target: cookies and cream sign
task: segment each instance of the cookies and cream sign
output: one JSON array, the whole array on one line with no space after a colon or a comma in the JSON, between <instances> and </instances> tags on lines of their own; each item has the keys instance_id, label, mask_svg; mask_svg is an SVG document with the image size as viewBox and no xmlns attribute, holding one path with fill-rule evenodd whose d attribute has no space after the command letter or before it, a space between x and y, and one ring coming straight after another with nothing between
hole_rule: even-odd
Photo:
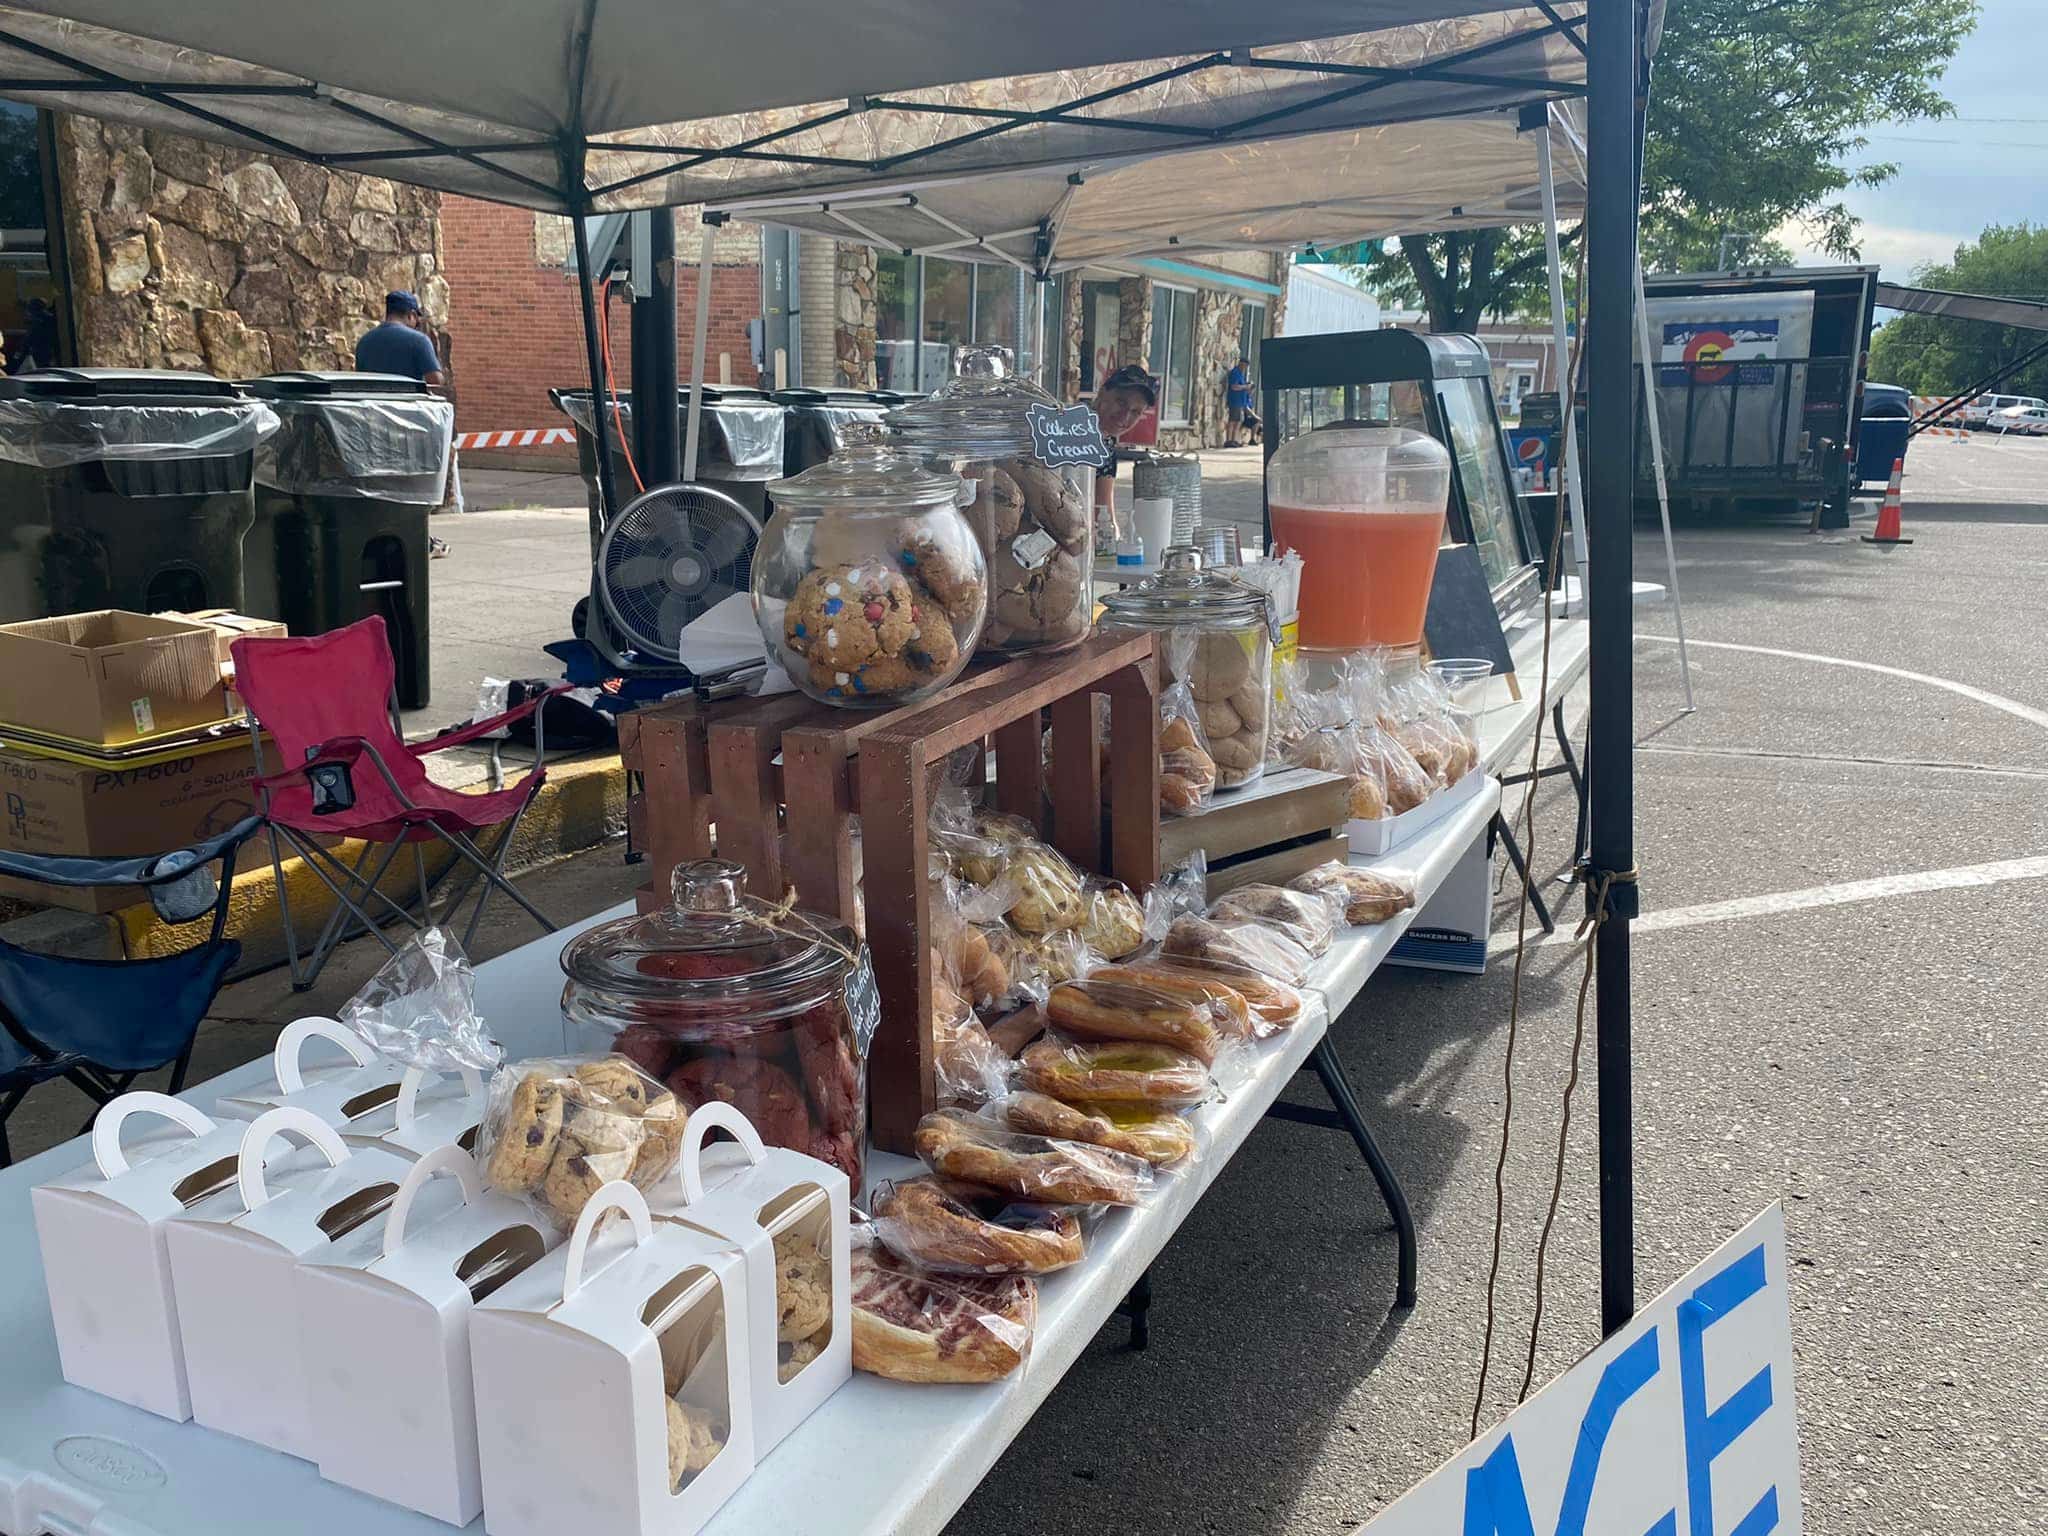
<instances>
[{"instance_id":1,"label":"cookies and cream sign","mask_svg":"<svg viewBox=\"0 0 2048 1536\"><path fill-rule=\"evenodd\" d=\"M1775 1204L1586 1357L1363 1528L1372 1536L1778 1536L1798 1536L1802 1526L1783 1211Z\"/></svg>"}]
</instances>

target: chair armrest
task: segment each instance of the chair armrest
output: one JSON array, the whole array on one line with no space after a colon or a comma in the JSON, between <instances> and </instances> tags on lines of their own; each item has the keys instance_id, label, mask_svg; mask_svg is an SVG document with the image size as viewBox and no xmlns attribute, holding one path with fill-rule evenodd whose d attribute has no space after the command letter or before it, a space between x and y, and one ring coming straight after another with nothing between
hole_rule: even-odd
<instances>
[{"instance_id":1,"label":"chair armrest","mask_svg":"<svg viewBox=\"0 0 2048 1536\"><path fill-rule=\"evenodd\" d=\"M571 691L571 685L564 683L531 697L515 708L488 719L453 728L417 744L410 744L407 749L418 757L467 743L527 717L535 712L550 696Z\"/></svg>"},{"instance_id":2,"label":"chair armrest","mask_svg":"<svg viewBox=\"0 0 2048 1536\"><path fill-rule=\"evenodd\" d=\"M0 849L0 874L43 883L69 887L116 886L148 887L181 878L193 868L212 863L239 846L264 825L260 816L245 818L212 839L190 845L185 849L167 849L161 854L123 858L98 858L82 856L36 855ZM197 857L179 869L153 875L145 872L173 852L188 851Z\"/></svg>"},{"instance_id":3,"label":"chair armrest","mask_svg":"<svg viewBox=\"0 0 2048 1536\"><path fill-rule=\"evenodd\" d=\"M295 765L285 766L274 773L258 777L253 783L259 790L271 790L306 778L308 771L316 767L336 765L352 765L366 754L376 758L376 749L363 737L341 737L322 743L316 756Z\"/></svg>"}]
</instances>

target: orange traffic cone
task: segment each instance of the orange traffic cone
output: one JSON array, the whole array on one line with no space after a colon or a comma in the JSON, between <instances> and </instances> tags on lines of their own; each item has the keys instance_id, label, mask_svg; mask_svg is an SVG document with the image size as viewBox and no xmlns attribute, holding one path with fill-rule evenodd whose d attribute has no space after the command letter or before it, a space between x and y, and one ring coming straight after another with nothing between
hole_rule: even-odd
<instances>
[{"instance_id":1,"label":"orange traffic cone","mask_svg":"<svg viewBox=\"0 0 2048 1536\"><path fill-rule=\"evenodd\" d=\"M1902 536L1902 491L1903 457L1895 459L1885 497L1878 515L1875 535L1863 535L1863 542L1881 545L1911 544L1913 540Z\"/></svg>"}]
</instances>

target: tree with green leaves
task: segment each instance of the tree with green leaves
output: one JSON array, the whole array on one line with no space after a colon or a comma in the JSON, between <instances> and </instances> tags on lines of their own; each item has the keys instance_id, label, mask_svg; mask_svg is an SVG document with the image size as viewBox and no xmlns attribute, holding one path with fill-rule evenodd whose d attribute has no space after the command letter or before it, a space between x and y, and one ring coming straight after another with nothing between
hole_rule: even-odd
<instances>
[{"instance_id":1,"label":"tree with green leaves","mask_svg":"<svg viewBox=\"0 0 2048 1536\"><path fill-rule=\"evenodd\" d=\"M2046 333L1945 316L1907 314L1892 319L1878 331L1871 347L1870 379L1899 385L1915 393L1946 396L1966 389L2048 341ZM1951 263L1923 265L1914 272L1917 285L1959 292L2048 301L2048 226L2017 225L1987 227L1976 243L1959 246ZM2048 398L2048 357L2032 363L1996 387L2000 391Z\"/></svg>"},{"instance_id":2,"label":"tree with green leaves","mask_svg":"<svg viewBox=\"0 0 2048 1536\"><path fill-rule=\"evenodd\" d=\"M1821 249L1845 260L1857 257L1857 221L1839 198L1846 189L1881 185L1897 172L1890 162L1863 162L1864 128L1880 121L1936 118L1954 111L1938 89L1947 64L1976 21L1976 0L1670 0L1652 76L1644 159L1642 239L1646 268L1673 271L1714 267L1724 231L1753 236L1740 259L1751 263L1783 255L1769 235L1788 220L1803 223ZM1397 254L1375 249L1361 269L1364 284L1391 301L1418 305L1436 330L1467 330L1483 319L1545 310L1541 232L1525 228L1403 238Z\"/></svg>"}]
</instances>

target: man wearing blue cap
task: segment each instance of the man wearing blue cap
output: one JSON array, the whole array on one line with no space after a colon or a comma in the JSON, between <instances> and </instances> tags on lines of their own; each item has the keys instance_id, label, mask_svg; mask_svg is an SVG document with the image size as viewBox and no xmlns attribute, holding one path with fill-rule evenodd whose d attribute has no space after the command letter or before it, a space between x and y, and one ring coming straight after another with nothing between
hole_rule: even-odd
<instances>
[{"instance_id":1,"label":"man wearing blue cap","mask_svg":"<svg viewBox=\"0 0 2048 1536\"><path fill-rule=\"evenodd\" d=\"M444 386L446 377L431 339L427 336L420 302L413 293L401 290L387 293L384 319L358 342L355 351L356 371L401 375L421 380L430 387Z\"/></svg>"}]
</instances>

